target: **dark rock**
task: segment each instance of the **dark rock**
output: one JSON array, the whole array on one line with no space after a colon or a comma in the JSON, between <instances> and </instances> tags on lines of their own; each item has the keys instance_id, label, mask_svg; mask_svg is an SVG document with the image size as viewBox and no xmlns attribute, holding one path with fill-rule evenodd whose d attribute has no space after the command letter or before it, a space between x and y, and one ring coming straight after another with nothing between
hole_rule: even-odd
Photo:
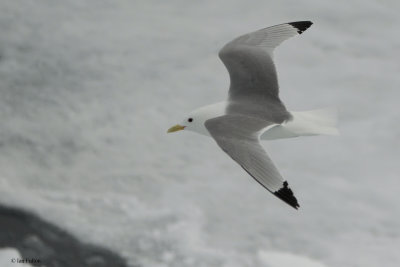
<instances>
[{"instance_id":1,"label":"dark rock","mask_svg":"<svg viewBox=\"0 0 400 267\"><path fill-rule=\"evenodd\" d=\"M113 252L99 246L84 243L62 229L43 220L33 213L9 207L0 206L0 248L5 247L13 247L18 250L22 258L35 259L40 260L30 264L34 266L59 267L84 267L88 266L105 267L128 267L125 259Z\"/></svg>"},{"instance_id":2,"label":"dark rock","mask_svg":"<svg viewBox=\"0 0 400 267\"><path fill-rule=\"evenodd\" d=\"M55 254L55 251L50 247L45 244L38 236L34 235L29 235L23 240L22 241L22 246L25 252L26 257L29 258L40 258L38 259L48 258Z\"/></svg>"}]
</instances>

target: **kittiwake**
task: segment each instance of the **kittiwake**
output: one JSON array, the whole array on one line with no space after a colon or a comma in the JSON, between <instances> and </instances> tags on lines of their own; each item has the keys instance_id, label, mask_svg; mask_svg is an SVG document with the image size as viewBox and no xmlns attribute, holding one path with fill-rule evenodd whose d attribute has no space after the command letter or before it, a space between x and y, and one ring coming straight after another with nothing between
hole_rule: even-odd
<instances>
[{"instance_id":1,"label":"kittiwake","mask_svg":"<svg viewBox=\"0 0 400 267\"><path fill-rule=\"evenodd\" d=\"M279 198L296 209L300 207L297 200L287 182L281 175L261 145L260 139L269 140L321 134L333 135L337 134L335 115L328 109L297 112L289 112L279 97L279 89L276 70L273 61L273 49L289 38L302 33L312 25L312 21L298 21L273 26L243 35L226 44L219 52L219 56L229 72L230 78L230 84L228 100L193 110L181 123L169 128L168 133L184 130L188 130L212 137L220 147L224 151L261 185Z\"/></svg>"}]
</instances>

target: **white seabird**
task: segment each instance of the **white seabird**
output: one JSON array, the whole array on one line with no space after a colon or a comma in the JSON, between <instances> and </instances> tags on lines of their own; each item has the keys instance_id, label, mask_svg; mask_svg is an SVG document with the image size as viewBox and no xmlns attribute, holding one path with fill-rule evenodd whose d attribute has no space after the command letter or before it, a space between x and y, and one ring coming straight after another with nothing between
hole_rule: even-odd
<instances>
[{"instance_id":1,"label":"white seabird","mask_svg":"<svg viewBox=\"0 0 400 267\"><path fill-rule=\"evenodd\" d=\"M276 25L243 35L226 44L219 52L219 57L225 65L230 75L230 84L228 100L194 110L181 123L170 128L167 133L183 130L189 130L212 137L223 150L251 176L266 189L296 209L299 207L297 199L261 145L260 139L268 140L322 134L334 135L338 133L334 114L327 109L298 112L289 112L279 98L279 89L276 71L273 61L273 50L286 39L302 33L312 25L312 21L300 21Z\"/></svg>"}]
</instances>

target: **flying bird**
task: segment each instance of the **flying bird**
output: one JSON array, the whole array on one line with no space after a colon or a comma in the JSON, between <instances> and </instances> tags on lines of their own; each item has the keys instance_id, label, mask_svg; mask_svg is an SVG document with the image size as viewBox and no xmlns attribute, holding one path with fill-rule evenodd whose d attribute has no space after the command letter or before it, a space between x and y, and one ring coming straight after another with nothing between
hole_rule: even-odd
<instances>
[{"instance_id":1,"label":"flying bird","mask_svg":"<svg viewBox=\"0 0 400 267\"><path fill-rule=\"evenodd\" d=\"M227 100L222 102L202 107L193 111L180 123L170 128L167 133L175 132L181 130L187 130L212 137L223 151L225 152L262 186L295 209L300 207L296 198L288 183L281 175L261 145L259 140L269 140L322 134L331 135L338 134L334 112L329 109L325 109L297 112L289 112L279 97L279 89L276 71L273 60L273 52L275 48L288 38L301 34L312 25L312 21L297 21L269 27L240 36L225 45L219 52L219 56L229 72L230 80L230 86Z\"/></svg>"}]
</instances>

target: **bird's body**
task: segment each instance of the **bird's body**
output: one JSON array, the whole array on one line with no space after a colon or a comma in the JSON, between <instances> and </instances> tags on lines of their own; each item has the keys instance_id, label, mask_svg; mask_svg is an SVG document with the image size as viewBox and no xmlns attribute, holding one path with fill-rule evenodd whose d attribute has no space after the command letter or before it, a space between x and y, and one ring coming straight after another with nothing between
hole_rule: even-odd
<instances>
[{"instance_id":1,"label":"bird's body","mask_svg":"<svg viewBox=\"0 0 400 267\"><path fill-rule=\"evenodd\" d=\"M260 131L260 140L272 140L290 138L302 136L323 135L323 134L330 135L336 135L338 132L335 126L336 122L336 117L335 110L328 108L324 109L305 111L293 111L289 112L291 115L291 119L282 123L269 125ZM230 103L226 101L222 101L210 105L204 106L193 111L187 117L196 117L196 121L200 121L190 130L200 134L211 137L210 133L207 129L204 124L209 119L223 116L227 114L226 110Z\"/></svg>"},{"instance_id":2,"label":"bird's body","mask_svg":"<svg viewBox=\"0 0 400 267\"><path fill-rule=\"evenodd\" d=\"M328 109L299 112L289 112L279 98L279 89L276 72L272 57L273 49L288 38L300 34L313 24L309 21L303 21L276 25L238 37L224 46L218 54L228 70L231 82L229 92L228 100L199 108L193 111L179 124L170 128L167 132L173 132L184 129L212 137L223 150L260 184L275 195L296 209L300 206L292 191L260 144L259 140L271 140L301 136L325 134L337 134L334 114Z\"/></svg>"}]
</instances>

